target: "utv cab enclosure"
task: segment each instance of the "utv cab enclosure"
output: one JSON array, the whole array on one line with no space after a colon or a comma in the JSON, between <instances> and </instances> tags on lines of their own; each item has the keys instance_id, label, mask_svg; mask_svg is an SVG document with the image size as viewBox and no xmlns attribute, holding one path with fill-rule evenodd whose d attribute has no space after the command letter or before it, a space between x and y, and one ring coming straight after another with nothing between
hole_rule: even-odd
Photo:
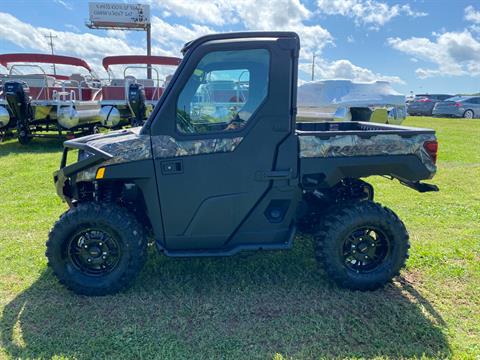
<instances>
[{"instance_id":1,"label":"utv cab enclosure","mask_svg":"<svg viewBox=\"0 0 480 360\"><path fill-rule=\"evenodd\" d=\"M330 276L340 285L353 289L368 290L378 288L398 274L408 255L408 234L404 225L392 211L373 202L373 187L360 179L373 175L387 176L421 192L438 190L435 186L419 182L434 176L437 147L434 131L360 122L300 123L295 122L299 39L294 32L251 32L208 35L186 44L182 61L151 115L143 127L84 137L66 142L60 169L53 175L57 192L70 206L51 229L47 245L47 256L51 267L61 282L77 293L95 295L114 293L130 285L145 262L148 242L152 240L163 254L176 257L232 255L245 250L289 250L298 231L312 232L315 242L315 254ZM68 156L78 149L78 162L72 162Z\"/></svg>"}]
</instances>

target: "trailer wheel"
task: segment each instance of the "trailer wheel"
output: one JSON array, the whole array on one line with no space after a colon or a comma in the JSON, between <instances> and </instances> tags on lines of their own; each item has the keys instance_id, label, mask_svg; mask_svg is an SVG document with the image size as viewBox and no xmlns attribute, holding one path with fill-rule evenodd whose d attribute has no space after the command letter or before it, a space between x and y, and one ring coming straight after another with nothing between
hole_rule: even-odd
<instances>
[{"instance_id":1,"label":"trailer wheel","mask_svg":"<svg viewBox=\"0 0 480 360\"><path fill-rule=\"evenodd\" d=\"M409 235L403 223L393 211L376 203L369 201L345 204L332 210L321 222L315 235L316 256L318 261L322 263L327 274L341 287L357 290L374 290L382 286L396 276L404 265L408 257L409 241Z\"/></svg>"},{"instance_id":2,"label":"trailer wheel","mask_svg":"<svg viewBox=\"0 0 480 360\"><path fill-rule=\"evenodd\" d=\"M52 228L46 245L47 249L46 254L49 265L61 283L71 290L78 294L98 296L116 293L130 286L146 261L147 249L147 241L145 231L134 215L122 207L112 204L83 203L64 213Z\"/></svg>"},{"instance_id":3,"label":"trailer wheel","mask_svg":"<svg viewBox=\"0 0 480 360\"><path fill-rule=\"evenodd\" d=\"M18 127L17 130L17 137L20 144L25 145L29 144L32 139L32 136L28 128L26 127Z\"/></svg>"}]
</instances>

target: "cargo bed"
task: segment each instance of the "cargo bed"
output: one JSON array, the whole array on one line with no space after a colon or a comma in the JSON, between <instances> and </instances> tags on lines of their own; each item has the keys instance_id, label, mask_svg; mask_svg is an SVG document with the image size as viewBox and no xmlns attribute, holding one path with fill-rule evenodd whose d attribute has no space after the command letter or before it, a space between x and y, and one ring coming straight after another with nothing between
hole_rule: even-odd
<instances>
[{"instance_id":1,"label":"cargo bed","mask_svg":"<svg viewBox=\"0 0 480 360\"><path fill-rule=\"evenodd\" d=\"M299 139L300 171L303 186L320 188L332 186L344 178L356 178L380 175L396 178L405 183L411 185L425 179L431 179L436 171L434 152L432 148L437 146L434 130L391 125L360 122L320 122L318 123L297 123L296 133Z\"/></svg>"},{"instance_id":2,"label":"cargo bed","mask_svg":"<svg viewBox=\"0 0 480 360\"><path fill-rule=\"evenodd\" d=\"M302 136L307 135L312 135L324 137L329 137L337 135L366 135L389 134L396 134L404 136L409 136L421 134L433 134L435 133L433 129L429 129L409 127L404 126L383 124L367 122L354 122L350 121L346 122L339 122L335 121L329 122L320 122L297 122L296 124L297 134Z\"/></svg>"}]
</instances>

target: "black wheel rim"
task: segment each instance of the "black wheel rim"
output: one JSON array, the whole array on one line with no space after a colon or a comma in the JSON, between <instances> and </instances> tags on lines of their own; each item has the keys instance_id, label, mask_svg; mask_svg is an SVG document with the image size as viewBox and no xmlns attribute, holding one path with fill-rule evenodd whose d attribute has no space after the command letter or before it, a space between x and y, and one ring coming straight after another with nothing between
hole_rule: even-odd
<instances>
[{"instance_id":1,"label":"black wheel rim","mask_svg":"<svg viewBox=\"0 0 480 360\"><path fill-rule=\"evenodd\" d=\"M343 250L343 260L344 264L348 269L358 273L365 273L373 271L385 262L391 250L391 244L390 240L383 231L371 226L358 228L351 232L344 242L342 252Z\"/></svg>"},{"instance_id":2,"label":"black wheel rim","mask_svg":"<svg viewBox=\"0 0 480 360\"><path fill-rule=\"evenodd\" d=\"M68 259L75 268L84 274L91 276L102 276L111 272L118 266L122 255L121 250L117 236L112 232L105 229L92 228L88 228L80 231L71 237L66 249Z\"/></svg>"}]
</instances>

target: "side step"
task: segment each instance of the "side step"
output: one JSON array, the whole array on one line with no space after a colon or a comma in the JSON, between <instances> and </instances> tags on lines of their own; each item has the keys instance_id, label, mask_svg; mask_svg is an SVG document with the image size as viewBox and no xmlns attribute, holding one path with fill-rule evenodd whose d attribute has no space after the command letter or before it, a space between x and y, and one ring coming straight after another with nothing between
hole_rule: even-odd
<instances>
[{"instance_id":1,"label":"side step","mask_svg":"<svg viewBox=\"0 0 480 360\"><path fill-rule=\"evenodd\" d=\"M231 256L243 251L273 250L286 250L291 249L296 232L296 227L292 226L289 236L288 241L284 243L266 244L262 243L254 244L249 244L239 245L231 248L215 250L211 249L201 250L169 250L160 245L157 241L156 245L159 251L170 257L218 257Z\"/></svg>"}]
</instances>

